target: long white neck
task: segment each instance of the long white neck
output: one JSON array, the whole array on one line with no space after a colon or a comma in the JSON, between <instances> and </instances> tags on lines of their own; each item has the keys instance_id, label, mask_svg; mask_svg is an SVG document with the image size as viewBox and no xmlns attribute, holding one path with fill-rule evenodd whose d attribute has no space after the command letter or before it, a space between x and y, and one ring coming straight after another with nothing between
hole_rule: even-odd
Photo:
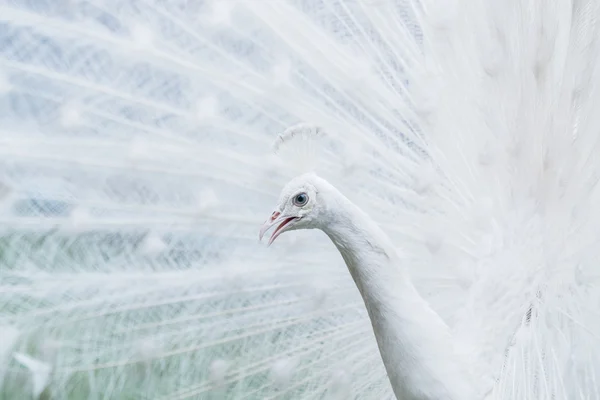
<instances>
[{"instance_id":1,"label":"long white neck","mask_svg":"<svg viewBox=\"0 0 600 400\"><path fill-rule=\"evenodd\" d=\"M476 399L474 383L467 375L465 366L456 353L453 340L448 327L417 292L387 235L361 210L334 188L328 184L320 194L327 205L321 220L326 221L321 228L330 238L339 250L362 296L369 315L383 361L396 397L403 400L467 400Z\"/></svg>"}]
</instances>

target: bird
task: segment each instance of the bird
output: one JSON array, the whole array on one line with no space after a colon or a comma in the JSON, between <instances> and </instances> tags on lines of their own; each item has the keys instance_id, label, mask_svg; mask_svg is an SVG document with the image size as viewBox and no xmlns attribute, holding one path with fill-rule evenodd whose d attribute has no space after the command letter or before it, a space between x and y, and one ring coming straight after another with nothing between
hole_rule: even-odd
<instances>
[{"instance_id":1,"label":"bird","mask_svg":"<svg viewBox=\"0 0 600 400\"><path fill-rule=\"evenodd\" d=\"M600 399L599 298L598 175L599 28L600 4L593 0L279 0L13 0L0 6L0 399L362 399ZM271 231L267 244L257 240Z\"/></svg>"},{"instance_id":2,"label":"bird","mask_svg":"<svg viewBox=\"0 0 600 400\"><path fill-rule=\"evenodd\" d=\"M272 226L276 228L268 243L271 243L284 232L297 229L317 228L323 230L339 250L364 300L387 372L397 399L462 399L475 398L476 394L471 387L476 376L469 377L465 369L465 360L460 360L454 349L455 345L444 322L418 293L400 262L393 244L385 234L369 217L326 181L313 174L300 176L289 183L282 192L281 201L260 232L261 238Z\"/></svg>"}]
</instances>

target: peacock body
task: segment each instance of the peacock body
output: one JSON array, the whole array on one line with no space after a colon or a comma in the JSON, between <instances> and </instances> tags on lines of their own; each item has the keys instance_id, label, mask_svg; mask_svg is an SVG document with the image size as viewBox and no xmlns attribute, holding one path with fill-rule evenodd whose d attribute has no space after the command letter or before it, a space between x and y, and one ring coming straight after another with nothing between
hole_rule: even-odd
<instances>
[{"instance_id":1,"label":"peacock body","mask_svg":"<svg viewBox=\"0 0 600 400\"><path fill-rule=\"evenodd\" d=\"M296 175L314 169L372 219L388 237L420 295L447 327L486 399L600 399L600 323L598 175L599 31L600 3L592 0L415 1L409 0L168 0L8 0L0 3L0 399L394 399L362 297L334 246L321 231L289 231L268 249L257 241L258 228L272 210L282 186ZM278 137L290 127L302 133L288 143Z\"/></svg>"}]
</instances>

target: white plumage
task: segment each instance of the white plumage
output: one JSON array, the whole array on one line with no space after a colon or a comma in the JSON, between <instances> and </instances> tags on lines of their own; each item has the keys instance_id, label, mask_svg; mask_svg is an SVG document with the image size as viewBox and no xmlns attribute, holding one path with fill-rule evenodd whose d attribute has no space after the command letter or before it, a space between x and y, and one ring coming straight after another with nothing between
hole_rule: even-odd
<instances>
[{"instance_id":1,"label":"white plumage","mask_svg":"<svg viewBox=\"0 0 600 400\"><path fill-rule=\"evenodd\" d=\"M0 3L0 389L3 398L109 399L389 399L394 397L363 300L334 245L320 231L287 232L269 250L257 243L257 230L284 185L308 167L294 150L270 158L271 146L289 126L319 127L323 141L306 143L317 172L364 212L418 293L418 307L433 314L403 312L416 323L382 326L380 331L431 341L435 346L412 348L414 357L430 360L425 372L403 366L389 374L394 384L410 376L407 392L437 396L433 374L460 393L462 371L443 363L449 353L475 377L474 399L599 399L599 332L598 169L598 19L600 4L592 0L417 1L403 0L204 1L182 0L16 0ZM369 291L396 313L393 279L379 279ZM383 358L389 366L407 359L393 351ZM448 326L448 335L420 326ZM453 351L434 339L438 334L454 347ZM386 347L403 353L393 340Z\"/></svg>"},{"instance_id":2,"label":"white plumage","mask_svg":"<svg viewBox=\"0 0 600 400\"><path fill-rule=\"evenodd\" d=\"M260 233L261 238L266 230L275 227L269 245L284 232L300 229L319 229L326 233L341 254L362 296L370 318L381 355L394 392L398 399L412 400L455 399L469 399L482 398L483 392L478 387L485 385L487 376L484 371L470 370L474 367L460 350L460 343L453 337L447 325L419 294L412 283L405 265L407 261L399 257L393 244L386 235L370 218L330 184L316 175L309 173L298 177L289 182L283 190L278 205L272 215L265 223Z\"/></svg>"}]
</instances>

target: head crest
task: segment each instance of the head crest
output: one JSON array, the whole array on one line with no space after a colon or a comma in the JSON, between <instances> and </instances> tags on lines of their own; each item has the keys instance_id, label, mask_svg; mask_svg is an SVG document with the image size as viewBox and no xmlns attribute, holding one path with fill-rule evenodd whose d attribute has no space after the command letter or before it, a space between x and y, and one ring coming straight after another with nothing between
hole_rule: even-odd
<instances>
[{"instance_id":1,"label":"head crest","mask_svg":"<svg viewBox=\"0 0 600 400\"><path fill-rule=\"evenodd\" d=\"M298 124L288 128L278 137L273 146L273 150L280 163L293 170L295 174L314 171L324 158L325 145L324 140L327 136L325 132L321 127L310 124Z\"/></svg>"}]
</instances>

